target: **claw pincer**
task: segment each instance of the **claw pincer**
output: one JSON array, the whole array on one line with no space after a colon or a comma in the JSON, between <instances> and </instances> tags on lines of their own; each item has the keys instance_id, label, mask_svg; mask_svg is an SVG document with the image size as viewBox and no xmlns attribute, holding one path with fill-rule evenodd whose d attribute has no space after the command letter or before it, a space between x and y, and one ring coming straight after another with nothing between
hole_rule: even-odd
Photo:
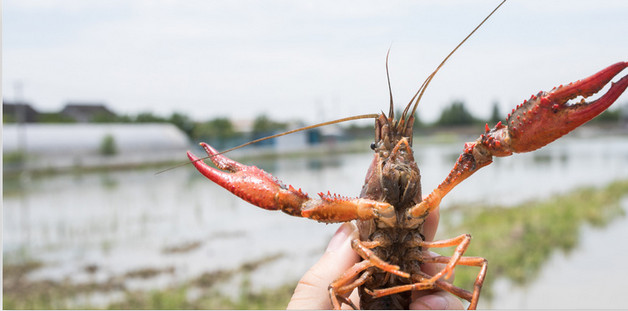
<instances>
[{"instance_id":1,"label":"claw pincer","mask_svg":"<svg viewBox=\"0 0 628 311\"><path fill-rule=\"evenodd\" d=\"M612 85L608 92L597 100L589 103L583 101L575 104L568 104L568 101L579 96L586 98L598 92L616 75L628 66L628 62L618 62L589 77L567 85L556 88L549 92L541 92L519 105L508 117L506 122L512 151L518 153L532 151L544 146L557 139L598 115L609 107L623 92L628 86L628 75Z\"/></svg>"},{"instance_id":2,"label":"claw pincer","mask_svg":"<svg viewBox=\"0 0 628 311\"><path fill-rule=\"evenodd\" d=\"M221 171L209 166L195 156L190 152L186 153L196 169L209 179L241 198L250 203L268 210L276 210L280 209L289 214L296 216L301 216L301 210L297 208L301 206L309 197L300 190L297 190L292 187L287 187L264 171L254 166L247 166L232 160L218 153L219 152L206 143L199 144L204 148L213 163L219 168L228 172Z\"/></svg>"},{"instance_id":3,"label":"claw pincer","mask_svg":"<svg viewBox=\"0 0 628 311\"><path fill-rule=\"evenodd\" d=\"M201 143L211 160L220 170L209 166L190 152L187 153L188 157L199 172L217 184L253 205L269 210L279 210L294 216L311 218L323 222L343 222L355 219L367 219L380 218L394 223L395 217L394 209L390 204L362 198L352 199L336 195L319 193L319 198L311 198L305 193L290 186L286 186L271 175L256 167L244 165L226 157L206 143Z\"/></svg>"}]
</instances>

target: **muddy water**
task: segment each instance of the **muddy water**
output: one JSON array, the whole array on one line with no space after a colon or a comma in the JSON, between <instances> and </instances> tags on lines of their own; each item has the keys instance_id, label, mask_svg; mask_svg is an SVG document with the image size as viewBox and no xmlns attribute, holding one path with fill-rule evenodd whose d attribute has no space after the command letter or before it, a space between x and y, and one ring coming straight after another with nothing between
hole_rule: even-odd
<instances>
[{"instance_id":1,"label":"muddy water","mask_svg":"<svg viewBox=\"0 0 628 311\"><path fill-rule=\"evenodd\" d=\"M195 278L205 272L236 269L244 263L271 257L276 259L246 273L254 289L277 286L297 280L321 254L338 225L327 225L253 207L207 181L191 168L187 167L158 175L149 170L24 178L18 191L5 191L3 206L3 238L5 263L29 260L41 261L44 265L28 275L33 280L49 279L76 282L105 282L113 276L127 276L124 280L127 289L161 288ZM445 214L448 205L475 202L491 204L516 204L527 200L543 198L581 186L604 185L614 180L628 178L628 137L596 137L588 139L565 139L537 152L496 160L494 164L480 171L454 190L441 204ZM495 283L495 297L481 306L492 308L521 308L548 307L581 308L578 297L598 296L595 303L586 307L621 307L621 282L628 277L628 270L622 260L628 256L628 248L617 243L620 237L628 238L628 221L623 216L604 228L583 228L579 246L569 256L558 254L546 263L542 276L524 288L517 287L504 280ZM256 165L311 194L328 190L350 197L358 194L372 156L368 153L350 154L254 161ZM446 176L462 147L462 143L415 146L416 158L421 170L425 195ZM115 294L89 296L87 303L104 306L121 295ZM240 281L237 276L221 285L220 290L226 293L235 292ZM544 295L551 289L554 294Z\"/></svg>"}]
</instances>

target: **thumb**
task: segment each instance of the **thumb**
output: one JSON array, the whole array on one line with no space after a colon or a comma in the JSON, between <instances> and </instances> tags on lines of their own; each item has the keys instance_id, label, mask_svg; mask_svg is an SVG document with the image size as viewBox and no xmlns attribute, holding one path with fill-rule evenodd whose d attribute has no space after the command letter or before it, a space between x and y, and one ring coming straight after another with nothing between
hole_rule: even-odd
<instances>
[{"instance_id":1,"label":"thumb","mask_svg":"<svg viewBox=\"0 0 628 311\"><path fill-rule=\"evenodd\" d=\"M293 296L286 309L331 309L332 307L328 291L329 284L336 280L347 270L359 261L359 256L351 249L351 241L357 231L357 229L354 224L348 222L339 227L329 244L321 259L308 270L298 283Z\"/></svg>"}]
</instances>

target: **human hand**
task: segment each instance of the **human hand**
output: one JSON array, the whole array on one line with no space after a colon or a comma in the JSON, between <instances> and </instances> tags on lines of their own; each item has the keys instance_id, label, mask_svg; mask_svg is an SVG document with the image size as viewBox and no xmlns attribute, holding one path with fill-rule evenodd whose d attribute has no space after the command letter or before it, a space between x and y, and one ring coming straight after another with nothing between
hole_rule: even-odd
<instances>
[{"instance_id":1,"label":"human hand","mask_svg":"<svg viewBox=\"0 0 628 311\"><path fill-rule=\"evenodd\" d=\"M332 305L329 296L328 286L361 259L351 248L351 240L358 231L353 223L344 223L336 232L329 243L327 248L320 260L309 269L298 283L287 309L331 309ZM456 297L442 290L437 289L428 291L413 292L411 298L410 309L464 309L462 302ZM438 210L428 216L424 225L424 235L428 241L433 240L438 224L439 215ZM445 265L435 264L425 264L423 270L431 275L442 269ZM355 289L349 297L355 304L359 306L359 297Z\"/></svg>"}]
</instances>

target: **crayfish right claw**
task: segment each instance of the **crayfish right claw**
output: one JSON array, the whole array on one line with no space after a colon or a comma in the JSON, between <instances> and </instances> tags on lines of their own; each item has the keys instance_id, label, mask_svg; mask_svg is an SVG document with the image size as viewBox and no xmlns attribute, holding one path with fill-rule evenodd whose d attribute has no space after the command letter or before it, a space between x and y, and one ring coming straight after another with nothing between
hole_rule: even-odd
<instances>
[{"instance_id":1,"label":"crayfish right claw","mask_svg":"<svg viewBox=\"0 0 628 311\"><path fill-rule=\"evenodd\" d=\"M541 148L573 130L601 113L614 103L617 99L628 87L628 74L611 85L610 89L598 99L588 103L584 101L576 104L569 104L568 101L579 96L586 98L600 91L615 76L628 67L628 62L619 62L608 67L589 77L567 85L555 88L549 92L540 92L515 108L504 123L500 122L491 129L486 124L485 131L475 142L466 143L463 152L458 159L454 167L443 182L421 202L407 212L408 217L416 219L422 217L436 208L444 196L458 184L483 167L492 163L494 157L503 157L518 153L528 152Z\"/></svg>"},{"instance_id":2,"label":"crayfish right claw","mask_svg":"<svg viewBox=\"0 0 628 311\"><path fill-rule=\"evenodd\" d=\"M541 92L525 101L510 113L503 127L500 123L493 130L485 134L483 143L489 147L497 143L501 149L508 147L510 152L522 153L535 150L548 144L587 122L607 109L628 87L628 75L613 83L608 92L595 101L587 102L583 99L580 103L569 104L568 101L579 96L586 98L598 92L611 81L613 77L628 67L628 62L620 62L610 66L587 78L555 88L548 92ZM508 133L501 133L502 129ZM497 152L495 156L501 156Z\"/></svg>"}]
</instances>

